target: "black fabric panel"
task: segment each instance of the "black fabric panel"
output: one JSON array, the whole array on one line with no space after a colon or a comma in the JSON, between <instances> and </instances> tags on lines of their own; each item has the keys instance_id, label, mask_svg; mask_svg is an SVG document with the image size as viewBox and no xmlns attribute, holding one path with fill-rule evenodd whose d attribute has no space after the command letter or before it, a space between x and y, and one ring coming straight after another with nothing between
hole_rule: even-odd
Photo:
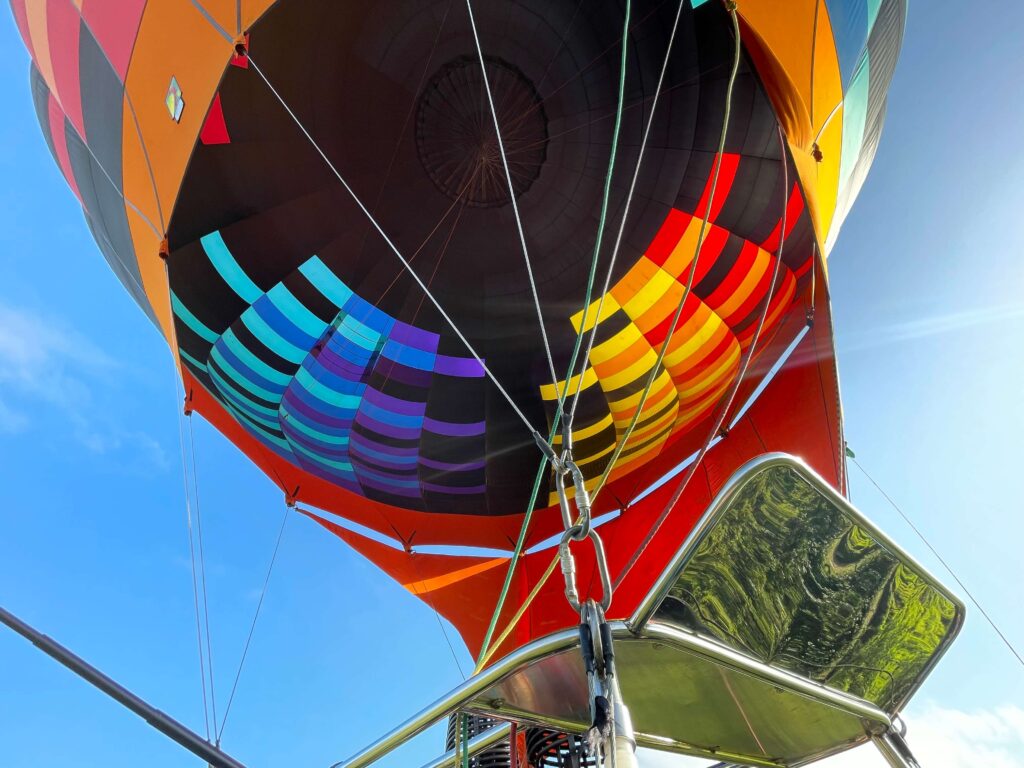
<instances>
[{"instance_id":1,"label":"black fabric panel","mask_svg":"<svg viewBox=\"0 0 1024 768\"><path fill-rule=\"evenodd\" d=\"M541 427L554 411L537 389L551 380L503 174L494 165L469 19L446 0L390 0L374 3L292 0L274 6L252 29L249 52L263 72L482 356L531 423ZM171 287L186 306L215 333L231 326L253 354L286 374L297 368L261 345L237 320L249 306L219 277L198 241L218 230L242 270L263 292L283 283L321 321L333 323L337 308L297 270L315 254L357 295L394 319L440 336L438 353L466 359L470 355L253 69L227 68L219 93L231 143L196 148L169 224ZM623 3L614 0L493 0L474 9L516 174L515 184L544 319L560 374L566 368L576 336L570 320L582 307L609 157L616 104ZM693 214L706 184L724 116L727 80L734 47L728 16L717 3L685 8L611 284L638 262L673 207ZM417 446L423 459L453 463L486 459L485 469L443 472L419 464L418 477L448 487L486 486L486 493L461 496L423 489L422 501L366 489L366 495L409 508L499 514L523 511L536 463L536 446L507 402L487 379L433 375L428 384L396 367L376 369L368 385L407 402L426 402L427 417L443 422L486 422L484 435L454 438L425 431L417 440L390 439L357 425L352 430L382 444ZM777 224L783 206L777 122L750 62L742 59L725 151L742 155L738 174L717 222L733 232L720 262L697 288L703 296L721 282L746 239L761 243ZM677 5L656 0L635 2L627 53L626 103L601 252L606 265L622 213ZM607 415L606 394L594 386L582 395L578 428ZM599 326L599 345L631 322L621 309ZM445 142L462 142L477 139L449 158ZM587 442L610 441L616 432L612 426ZM810 247L802 228L795 249Z\"/></svg>"}]
</instances>

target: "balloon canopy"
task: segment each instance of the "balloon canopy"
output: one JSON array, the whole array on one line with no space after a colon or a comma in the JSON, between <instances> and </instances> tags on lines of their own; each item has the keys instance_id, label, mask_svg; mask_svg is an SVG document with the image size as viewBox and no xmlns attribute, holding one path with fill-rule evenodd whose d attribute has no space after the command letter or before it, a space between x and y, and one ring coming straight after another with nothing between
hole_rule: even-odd
<instances>
[{"instance_id":1,"label":"balloon canopy","mask_svg":"<svg viewBox=\"0 0 1024 768\"><path fill-rule=\"evenodd\" d=\"M33 94L45 137L113 271L173 347L193 408L210 420L294 500L325 511L315 517L456 622L471 646L479 643L509 558L418 552L425 543L510 549L526 513L539 455L530 429L546 434L555 422L559 392L580 393L572 429L574 456L591 487L609 476L597 511L620 511L607 526L612 571L638 563L616 593L616 612L627 615L733 468L768 449L799 454L840 488L845 462L823 261L874 157L903 27L905 0L741 0L739 41L721 3L634 1L622 72L623 2L477 0L473 6L483 65L465 3L452 1L340 3L330 0L148 0L60 2L10 0L31 57ZM677 500L653 544L642 540L673 490L658 481L717 436L695 483ZM536 604L508 649L572 620L553 587ZM527 545L538 545L561 528L552 479L547 476ZM518 571L521 585L534 583L540 573L532 552ZM574 347L593 330L593 349L571 372ZM604 236L597 242L609 162L613 167ZM733 89L728 88L735 46L742 53ZM635 427L611 468L613 453L634 421ZM596 251L596 284L586 300ZM621 130L615 140L623 74ZM365 537L350 522L379 532Z\"/></svg>"}]
</instances>

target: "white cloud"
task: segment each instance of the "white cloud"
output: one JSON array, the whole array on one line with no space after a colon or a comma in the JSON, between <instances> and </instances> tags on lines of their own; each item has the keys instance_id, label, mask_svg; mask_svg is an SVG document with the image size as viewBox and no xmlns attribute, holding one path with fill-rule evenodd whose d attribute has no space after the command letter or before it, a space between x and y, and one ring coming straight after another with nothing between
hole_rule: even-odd
<instances>
[{"instance_id":1,"label":"white cloud","mask_svg":"<svg viewBox=\"0 0 1024 768\"><path fill-rule=\"evenodd\" d=\"M969 712L928 703L911 709L907 717L908 728L907 741L923 768L1024 768L1024 708L1010 704ZM872 745L866 745L815 764L825 768L886 768L887 764ZM638 757L641 768L692 768L711 765L710 762L643 750Z\"/></svg>"},{"instance_id":2,"label":"white cloud","mask_svg":"<svg viewBox=\"0 0 1024 768\"><path fill-rule=\"evenodd\" d=\"M111 392L117 385L117 375L125 373L124 367L76 330L56 320L31 311L0 303L0 393L0 434L16 434L28 431L49 412L57 412L68 434L89 452L98 455L108 455L117 452L131 456L130 470L151 469L165 470L170 466L162 446L145 433L119 426L115 419L98 420L94 414L108 412L97 393Z\"/></svg>"},{"instance_id":3,"label":"white cloud","mask_svg":"<svg viewBox=\"0 0 1024 768\"><path fill-rule=\"evenodd\" d=\"M840 346L843 353L953 333L981 326L1015 323L1024 318L1024 304L1013 303L967 309L900 322L895 322L885 327L870 329L843 335Z\"/></svg>"}]
</instances>

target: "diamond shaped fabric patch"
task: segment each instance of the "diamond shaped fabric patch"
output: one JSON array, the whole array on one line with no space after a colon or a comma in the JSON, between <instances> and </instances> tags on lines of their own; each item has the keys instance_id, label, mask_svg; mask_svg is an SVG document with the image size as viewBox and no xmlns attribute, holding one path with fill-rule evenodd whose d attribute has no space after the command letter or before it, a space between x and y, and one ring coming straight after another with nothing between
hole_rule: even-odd
<instances>
[{"instance_id":1,"label":"diamond shaped fabric patch","mask_svg":"<svg viewBox=\"0 0 1024 768\"><path fill-rule=\"evenodd\" d=\"M171 117L175 122L179 122L184 106L184 101L181 89L175 77L172 76L165 99L166 106Z\"/></svg>"}]
</instances>

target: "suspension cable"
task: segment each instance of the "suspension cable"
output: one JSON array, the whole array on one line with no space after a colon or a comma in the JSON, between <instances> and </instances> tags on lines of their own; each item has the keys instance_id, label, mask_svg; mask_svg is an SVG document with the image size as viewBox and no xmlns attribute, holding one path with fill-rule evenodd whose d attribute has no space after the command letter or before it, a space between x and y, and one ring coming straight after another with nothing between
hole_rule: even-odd
<instances>
[{"instance_id":1,"label":"suspension cable","mask_svg":"<svg viewBox=\"0 0 1024 768\"><path fill-rule=\"evenodd\" d=\"M604 297L607 293L614 260L622 241L626 219L635 189L648 138L653 124L656 109L673 47L674 41L685 0L680 0L652 104L652 108L645 130L630 187L624 212L617 235L597 315L600 319ZM556 553L535 586L494 642L489 643L497 619L503 606L508 583L511 579L511 572L518 556L518 547L517 554L510 565L509 577L481 649L476 671L480 670L509 636L545 584L553 574L561 557L560 552ZM586 352L582 358L584 367L592 348L596 322ZM623 49L625 52L628 30L628 18L623 39ZM572 406L573 410L580 391L577 387ZM570 381L574 372L571 366L566 382ZM583 330L587 325L583 322L578 339L582 337ZM624 88L620 87L620 99L624 98ZM594 266L596 267L597 251L595 247ZM571 429L571 411L567 430ZM528 517L524 522L524 531L528 521ZM556 413L555 429L557 429L557 417ZM623 67L625 64L625 56L623 56ZM585 306L589 307L589 299Z\"/></svg>"},{"instance_id":2,"label":"suspension cable","mask_svg":"<svg viewBox=\"0 0 1024 768\"><path fill-rule=\"evenodd\" d=\"M354 202L398 259L432 304L507 402L538 443L542 442L543 438L474 348L450 315L446 311L372 214L329 158L285 100L252 58L248 56L251 67L263 81L268 88L344 188Z\"/></svg>"},{"instance_id":3,"label":"suspension cable","mask_svg":"<svg viewBox=\"0 0 1024 768\"><path fill-rule=\"evenodd\" d=\"M614 268L623 238L642 163L654 121L654 116L657 108L675 39L685 0L680 0L654 95L650 114L642 139L636 164L628 192L624 210L616 236L599 302L594 325L590 332L586 349L582 358L580 376L572 400L567 421L566 430L571 431L582 387L583 377L595 340L598 326L609 289ZM570 365L570 378L576 374L574 369L576 360L575 355ZM581 330L586 327L587 315L585 314L581 326ZM589 310L590 293L588 285L587 306ZM595 269L597 253L595 248ZM605 201L607 203L607 188ZM619 116L621 115L621 102Z\"/></svg>"},{"instance_id":4,"label":"suspension cable","mask_svg":"<svg viewBox=\"0 0 1024 768\"><path fill-rule=\"evenodd\" d=\"M239 683L240 679L268 587L288 519L291 508L286 505L284 515L281 522L274 547L249 630L243 649L222 720L216 734L217 743L220 743Z\"/></svg>"},{"instance_id":5,"label":"suspension cable","mask_svg":"<svg viewBox=\"0 0 1024 768\"><path fill-rule=\"evenodd\" d=\"M175 363L178 347L175 320L172 309L169 268L165 259L164 270L168 293L169 328L171 349L171 377L178 433L186 517L186 527L188 538L195 622L205 729L207 741L211 736L209 705L203 636L199 595L199 582L197 574L194 538L192 522L191 500L186 455L184 431L182 424L183 414L178 410L179 384L179 374Z\"/></svg>"},{"instance_id":6,"label":"suspension cable","mask_svg":"<svg viewBox=\"0 0 1024 768\"><path fill-rule=\"evenodd\" d=\"M846 454L857 467L893 508L952 577L971 602L979 611L990 626L1020 665L1024 668L1024 657L1011 642L994 620L964 583L952 567L941 555L909 517L857 460L848 450Z\"/></svg>"},{"instance_id":7,"label":"suspension cable","mask_svg":"<svg viewBox=\"0 0 1024 768\"><path fill-rule=\"evenodd\" d=\"M737 12L733 5L728 11L732 22L734 38L734 55L726 89L724 114L715 157L707 204L704 211L684 292L676 308L657 358L649 373L637 407L622 437L619 441L595 488L592 497L594 501L607 482L632 433L636 427L655 380L659 374L685 304L690 296L703 243L713 206L730 120L733 94L741 57L741 37Z\"/></svg>"},{"instance_id":8,"label":"suspension cable","mask_svg":"<svg viewBox=\"0 0 1024 768\"><path fill-rule=\"evenodd\" d=\"M557 404L548 439L550 445L558 431L564 412L565 399L579 352L586 323L586 317L592 298L592 290L597 268L600 245L603 234L618 142L625 96L625 86L631 2L627 0L623 29L618 96L618 105L608 168L606 175L599 227L588 278L584 305L584 321L577 333L564 384L561 388L556 377L554 382ZM507 598L518 561L522 554L549 458L544 456L539 464L528 503L503 584L482 643L475 670L479 671L489 658L488 649L498 647L518 620L518 617L510 623L502 637L492 645L491 640ZM568 446L563 440L563 448Z\"/></svg>"},{"instance_id":9,"label":"suspension cable","mask_svg":"<svg viewBox=\"0 0 1024 768\"><path fill-rule=\"evenodd\" d=\"M783 210L780 222L779 242L775 256L776 261L771 282L764 300L764 305L749 347L727 395L718 405L718 414L697 455L676 487L654 524L647 533L644 539L621 571L615 582L617 587L636 563L658 532L686 489L720 431L733 403L740 386L744 381L762 332L781 271L788 222L789 192L788 157L784 135L780 125L777 130L779 139L784 193L783 198Z\"/></svg>"},{"instance_id":10,"label":"suspension cable","mask_svg":"<svg viewBox=\"0 0 1024 768\"><path fill-rule=\"evenodd\" d=\"M627 0L626 4L620 64L620 73L617 102L608 167L605 178L597 232L583 302L583 314L568 366L565 391L574 375L577 361L589 316L600 251L606 224L614 166L617 155L625 98L629 28L631 13L631 1ZM642 160L665 69L664 65L656 89L651 116L641 146L635 173L623 216L623 223L628 213L637 174ZM575 410L575 400L565 425L565 433L570 434ZM674 24L665 60L666 66L669 57L676 28ZM603 294L595 320L595 325L599 321L604 299ZM564 407L565 390L559 393L559 403ZM590 352L589 348L583 358L585 367ZM615 253L614 249L610 260L614 265ZM676 25L680 18L677 12ZM684 1L680 1L680 11Z\"/></svg>"},{"instance_id":11,"label":"suspension cable","mask_svg":"<svg viewBox=\"0 0 1024 768\"><path fill-rule=\"evenodd\" d=\"M510 199L527 273L529 283L537 315L542 341L551 375L552 384L557 386L558 381L539 297L518 206L514 187L495 106L490 86L484 57L472 8L471 0L465 0L474 41L481 69L481 74L507 183Z\"/></svg>"},{"instance_id":12,"label":"suspension cable","mask_svg":"<svg viewBox=\"0 0 1024 768\"><path fill-rule=\"evenodd\" d=\"M192 417L188 414L188 436L190 445L191 473L196 516L196 526L199 555L199 562L200 582L205 633L207 664L207 673L209 677L209 689L211 712L211 721L216 729L217 718L214 669L211 634L208 605L208 594L205 563L205 554L198 477L194 431ZM215 735L215 745L219 745L219 738Z\"/></svg>"}]
</instances>

